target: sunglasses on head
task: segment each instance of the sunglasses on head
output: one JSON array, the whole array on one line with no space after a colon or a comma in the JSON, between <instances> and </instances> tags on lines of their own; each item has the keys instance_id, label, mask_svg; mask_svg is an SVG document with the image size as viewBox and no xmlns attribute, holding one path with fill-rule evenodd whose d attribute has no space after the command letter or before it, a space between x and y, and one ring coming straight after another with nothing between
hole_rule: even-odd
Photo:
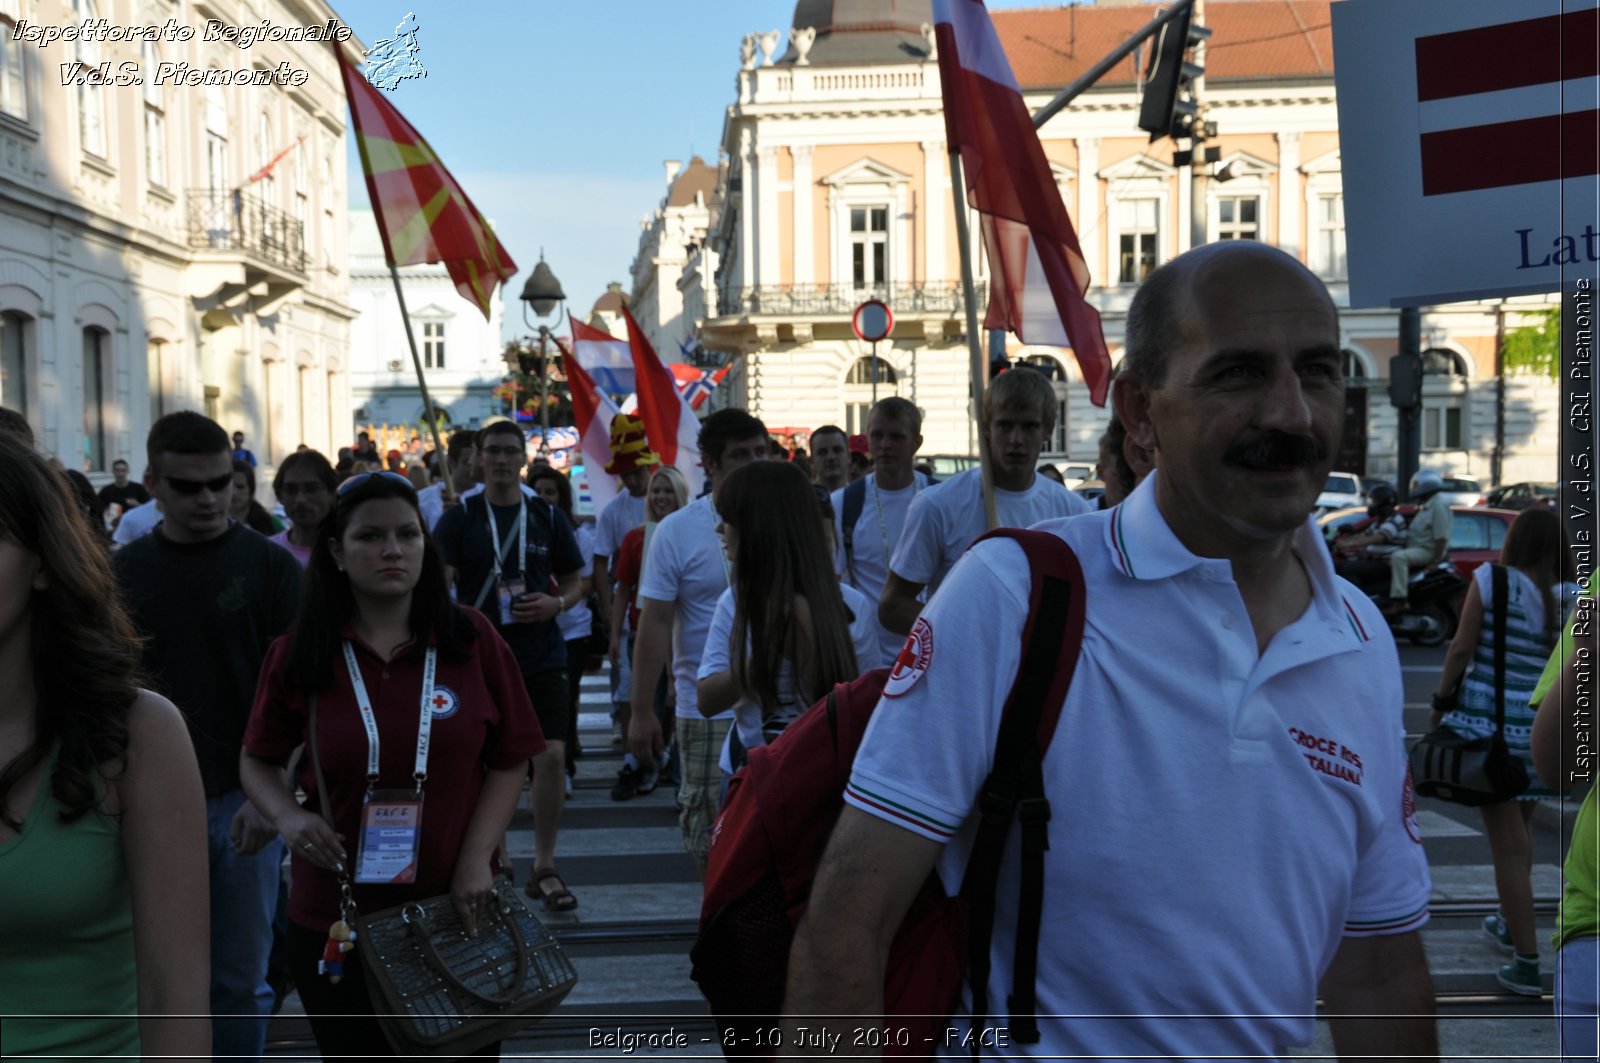
<instances>
[{"instance_id":1,"label":"sunglasses on head","mask_svg":"<svg viewBox=\"0 0 1600 1063\"><path fill-rule=\"evenodd\" d=\"M208 490L214 493L219 493L232 485L233 473L231 472L213 479L201 481L174 477L163 474L161 478L175 491L184 495L195 495L204 490Z\"/></svg>"},{"instance_id":2,"label":"sunglasses on head","mask_svg":"<svg viewBox=\"0 0 1600 1063\"><path fill-rule=\"evenodd\" d=\"M380 471L360 473L345 480L336 488L336 494L341 497L375 477L381 477L402 485L414 493L415 487L407 477L395 472L385 470Z\"/></svg>"}]
</instances>

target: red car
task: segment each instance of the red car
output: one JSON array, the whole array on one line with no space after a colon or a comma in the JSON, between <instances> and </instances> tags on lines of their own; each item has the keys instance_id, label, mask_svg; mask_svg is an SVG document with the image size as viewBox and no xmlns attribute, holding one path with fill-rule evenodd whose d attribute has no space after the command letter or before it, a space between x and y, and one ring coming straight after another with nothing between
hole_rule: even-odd
<instances>
[{"instance_id":1,"label":"red car","mask_svg":"<svg viewBox=\"0 0 1600 1063\"><path fill-rule=\"evenodd\" d=\"M1474 570L1481 564L1498 560L1507 530L1518 515L1517 511L1479 506L1452 506L1452 529L1446 555L1463 580L1470 580ZM1353 507L1330 512L1318 520L1325 537L1330 543L1341 534L1352 534L1364 528L1370 519L1365 509ZM1398 507L1400 513L1410 520L1417 508L1415 504L1405 503Z\"/></svg>"}]
</instances>

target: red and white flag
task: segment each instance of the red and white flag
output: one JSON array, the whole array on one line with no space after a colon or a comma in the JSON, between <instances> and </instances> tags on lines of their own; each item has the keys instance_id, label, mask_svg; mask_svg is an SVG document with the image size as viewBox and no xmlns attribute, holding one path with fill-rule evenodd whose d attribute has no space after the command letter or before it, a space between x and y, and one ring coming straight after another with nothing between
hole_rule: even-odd
<instances>
[{"instance_id":1,"label":"red and white flag","mask_svg":"<svg viewBox=\"0 0 1600 1063\"><path fill-rule=\"evenodd\" d=\"M571 322L573 333L573 355L605 394L625 397L636 391L635 372L631 353L627 342L573 318Z\"/></svg>"},{"instance_id":2,"label":"red and white flag","mask_svg":"<svg viewBox=\"0 0 1600 1063\"><path fill-rule=\"evenodd\" d=\"M594 511L599 514L617 494L616 478L605 471L612 459L610 444L610 424L619 411L614 401L598 387L577 358L569 354L558 338L557 345L563 350L563 364L567 378L575 425L580 437L579 447L582 453Z\"/></svg>"},{"instance_id":3,"label":"red and white flag","mask_svg":"<svg viewBox=\"0 0 1600 1063\"><path fill-rule=\"evenodd\" d=\"M1590 9L1415 38L1423 195L1430 196L1590 176L1600 172L1600 118L1595 79L1600 73L1600 10ZM1497 121L1484 123L1485 114L1496 114Z\"/></svg>"},{"instance_id":4,"label":"red and white flag","mask_svg":"<svg viewBox=\"0 0 1600 1063\"><path fill-rule=\"evenodd\" d=\"M673 373L658 356L629 311L624 308L635 373L639 415L644 421L647 439L663 464L676 467L688 484L691 499L703 491L705 476L698 447L699 421L679 391Z\"/></svg>"},{"instance_id":5,"label":"red and white flag","mask_svg":"<svg viewBox=\"0 0 1600 1063\"><path fill-rule=\"evenodd\" d=\"M934 17L948 141L959 147L970 203L982 215L983 235L993 277L985 328L1009 330L1025 343L1071 347L1095 405L1105 405L1112 370L1097 311L1084 300L1090 277L1079 244L1021 93L982 0L934 0Z\"/></svg>"}]
</instances>

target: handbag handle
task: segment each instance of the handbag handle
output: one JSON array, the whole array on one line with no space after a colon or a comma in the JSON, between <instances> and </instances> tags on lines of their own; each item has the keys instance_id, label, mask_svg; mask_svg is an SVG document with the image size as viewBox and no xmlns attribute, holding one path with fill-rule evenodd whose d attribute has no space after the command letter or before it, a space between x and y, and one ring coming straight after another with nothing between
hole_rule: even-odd
<instances>
[{"instance_id":1,"label":"handbag handle","mask_svg":"<svg viewBox=\"0 0 1600 1063\"><path fill-rule=\"evenodd\" d=\"M440 955L432 939L433 932L427 921L425 910L418 904L407 909L407 922L412 928L412 936L426 960L444 981L459 992L489 1006L502 1008L512 1006L522 994L527 979L528 957L527 948L518 920L507 915L507 905L499 892L505 888L503 884L495 893L499 917L506 927L515 946L516 956L515 974L509 997L495 997L477 991L460 980Z\"/></svg>"}]
</instances>

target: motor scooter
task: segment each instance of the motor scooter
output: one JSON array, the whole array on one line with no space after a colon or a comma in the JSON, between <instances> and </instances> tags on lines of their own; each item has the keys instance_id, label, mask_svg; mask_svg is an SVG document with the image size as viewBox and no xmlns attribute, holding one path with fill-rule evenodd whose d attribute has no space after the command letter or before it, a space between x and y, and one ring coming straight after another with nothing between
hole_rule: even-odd
<instances>
[{"instance_id":1,"label":"motor scooter","mask_svg":"<svg viewBox=\"0 0 1600 1063\"><path fill-rule=\"evenodd\" d=\"M1419 646L1438 646L1453 637L1459 620L1459 610L1467 584L1447 558L1430 567L1414 569L1409 578L1407 608L1402 612L1385 618L1395 639L1404 638ZM1337 539L1333 545L1336 572L1357 586L1381 610L1388 600L1389 573L1386 562L1348 557L1339 552Z\"/></svg>"}]
</instances>

